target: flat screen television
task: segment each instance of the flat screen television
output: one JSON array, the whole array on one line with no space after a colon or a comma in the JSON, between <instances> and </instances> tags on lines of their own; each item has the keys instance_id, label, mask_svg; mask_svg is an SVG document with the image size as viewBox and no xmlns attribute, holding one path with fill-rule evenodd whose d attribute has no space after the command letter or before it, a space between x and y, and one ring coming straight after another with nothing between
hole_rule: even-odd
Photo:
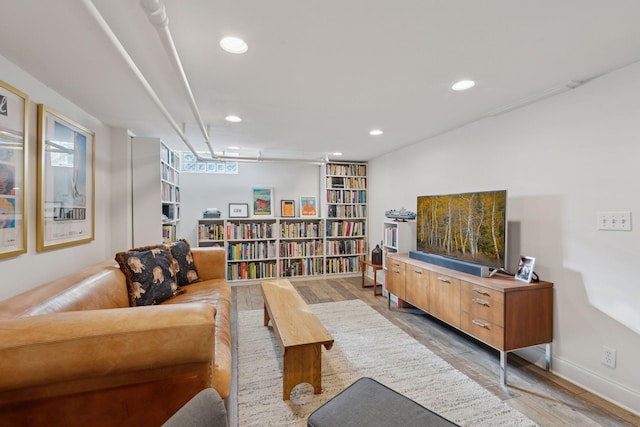
<instances>
[{"instance_id":1,"label":"flat screen television","mask_svg":"<svg viewBox=\"0 0 640 427\"><path fill-rule=\"evenodd\" d=\"M472 263L496 269L506 269L506 244L507 240L506 213L506 190L454 194L418 196L417 201L416 233L417 237L417 251Z\"/></svg>"}]
</instances>

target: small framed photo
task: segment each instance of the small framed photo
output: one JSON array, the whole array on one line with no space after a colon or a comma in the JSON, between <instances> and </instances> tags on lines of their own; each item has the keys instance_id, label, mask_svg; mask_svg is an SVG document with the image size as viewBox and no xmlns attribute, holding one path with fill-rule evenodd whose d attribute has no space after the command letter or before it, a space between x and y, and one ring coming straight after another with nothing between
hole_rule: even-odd
<instances>
[{"instance_id":1,"label":"small framed photo","mask_svg":"<svg viewBox=\"0 0 640 427\"><path fill-rule=\"evenodd\" d=\"M293 200L281 200L281 216L284 217L295 217L295 201Z\"/></svg>"},{"instance_id":2,"label":"small framed photo","mask_svg":"<svg viewBox=\"0 0 640 427\"><path fill-rule=\"evenodd\" d=\"M265 216L270 217L274 215L273 210L274 209L273 202L273 189L269 187L252 187L252 193L253 215L256 216Z\"/></svg>"},{"instance_id":3,"label":"small framed photo","mask_svg":"<svg viewBox=\"0 0 640 427\"><path fill-rule=\"evenodd\" d=\"M520 259L518 269L516 274L515 279L525 282L530 283L532 278L534 265L535 263L535 258L526 256L521 256Z\"/></svg>"},{"instance_id":4,"label":"small framed photo","mask_svg":"<svg viewBox=\"0 0 640 427\"><path fill-rule=\"evenodd\" d=\"M229 218L248 218L249 214L248 213L249 207L248 203L229 203Z\"/></svg>"},{"instance_id":5,"label":"small framed photo","mask_svg":"<svg viewBox=\"0 0 640 427\"><path fill-rule=\"evenodd\" d=\"M300 196L300 207L301 217L317 217L317 212L316 197L312 196Z\"/></svg>"}]
</instances>

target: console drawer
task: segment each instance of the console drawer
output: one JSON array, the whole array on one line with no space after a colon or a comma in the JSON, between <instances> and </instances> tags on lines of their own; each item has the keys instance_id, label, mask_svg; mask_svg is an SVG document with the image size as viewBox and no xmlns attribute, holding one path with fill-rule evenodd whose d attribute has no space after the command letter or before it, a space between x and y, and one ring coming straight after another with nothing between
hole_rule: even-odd
<instances>
[{"instance_id":1,"label":"console drawer","mask_svg":"<svg viewBox=\"0 0 640 427\"><path fill-rule=\"evenodd\" d=\"M504 349L504 330L503 328L488 321L474 316L467 312L463 312L461 315L461 329L480 340L496 348L500 349Z\"/></svg>"},{"instance_id":2,"label":"console drawer","mask_svg":"<svg viewBox=\"0 0 640 427\"><path fill-rule=\"evenodd\" d=\"M504 294L493 290L468 283L462 281L462 286L461 305L462 311L471 314L473 318L478 318L486 320L492 324L502 327L504 326Z\"/></svg>"}]
</instances>

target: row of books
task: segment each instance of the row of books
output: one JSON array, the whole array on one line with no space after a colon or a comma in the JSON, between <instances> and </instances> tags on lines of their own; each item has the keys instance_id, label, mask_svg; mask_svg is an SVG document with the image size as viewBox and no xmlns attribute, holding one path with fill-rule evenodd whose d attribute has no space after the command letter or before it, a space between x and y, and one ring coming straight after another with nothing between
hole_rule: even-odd
<instances>
[{"instance_id":1,"label":"row of books","mask_svg":"<svg viewBox=\"0 0 640 427\"><path fill-rule=\"evenodd\" d=\"M224 224L198 224L198 240L224 240Z\"/></svg>"},{"instance_id":2,"label":"row of books","mask_svg":"<svg viewBox=\"0 0 640 427\"><path fill-rule=\"evenodd\" d=\"M346 240L326 241L326 255L343 255L347 254L356 255L364 253L366 249L366 243L364 239L357 239L353 240Z\"/></svg>"},{"instance_id":3,"label":"row of books","mask_svg":"<svg viewBox=\"0 0 640 427\"><path fill-rule=\"evenodd\" d=\"M326 185L327 189L367 189L367 179L364 177L326 177Z\"/></svg>"},{"instance_id":4,"label":"row of books","mask_svg":"<svg viewBox=\"0 0 640 427\"><path fill-rule=\"evenodd\" d=\"M281 260L279 263L279 268L283 277L304 276L323 274L323 262L321 258L309 258L302 260Z\"/></svg>"},{"instance_id":5,"label":"row of books","mask_svg":"<svg viewBox=\"0 0 640 427\"><path fill-rule=\"evenodd\" d=\"M164 163L161 163L161 176L162 180L169 181L175 184L179 184L179 173L168 165Z\"/></svg>"},{"instance_id":6,"label":"row of books","mask_svg":"<svg viewBox=\"0 0 640 427\"><path fill-rule=\"evenodd\" d=\"M277 224L274 222L264 222L238 223L228 222L226 226L226 232L227 240L256 239L275 238L277 231Z\"/></svg>"},{"instance_id":7,"label":"row of books","mask_svg":"<svg viewBox=\"0 0 640 427\"><path fill-rule=\"evenodd\" d=\"M323 232L323 227L321 222L281 222L281 238L310 238L321 237Z\"/></svg>"},{"instance_id":8,"label":"row of books","mask_svg":"<svg viewBox=\"0 0 640 427\"><path fill-rule=\"evenodd\" d=\"M323 256L323 245L322 241L310 241L308 242L281 242L279 246L279 253L280 257L304 257Z\"/></svg>"},{"instance_id":9,"label":"row of books","mask_svg":"<svg viewBox=\"0 0 640 427\"><path fill-rule=\"evenodd\" d=\"M365 236L365 223L362 221L334 221L327 223L327 237L346 237Z\"/></svg>"},{"instance_id":10,"label":"row of books","mask_svg":"<svg viewBox=\"0 0 640 427\"><path fill-rule=\"evenodd\" d=\"M366 203L366 190L328 190L326 195L328 203Z\"/></svg>"},{"instance_id":11,"label":"row of books","mask_svg":"<svg viewBox=\"0 0 640 427\"><path fill-rule=\"evenodd\" d=\"M276 258L276 248L275 241L261 241L259 242L253 242L230 244L227 249L228 255L227 259L230 261L245 260L254 260L272 258Z\"/></svg>"},{"instance_id":12,"label":"row of books","mask_svg":"<svg viewBox=\"0 0 640 427\"><path fill-rule=\"evenodd\" d=\"M179 188L167 182L161 182L161 193L162 201L169 202L180 202L180 192Z\"/></svg>"},{"instance_id":13,"label":"row of books","mask_svg":"<svg viewBox=\"0 0 640 427\"><path fill-rule=\"evenodd\" d=\"M326 266L326 274L345 273L352 273L360 271L359 258L357 257L350 257L348 258L335 258L327 259Z\"/></svg>"},{"instance_id":14,"label":"row of books","mask_svg":"<svg viewBox=\"0 0 640 427\"><path fill-rule=\"evenodd\" d=\"M329 205L327 211L327 216L330 218L363 218L367 216L367 207L364 205Z\"/></svg>"},{"instance_id":15,"label":"row of books","mask_svg":"<svg viewBox=\"0 0 640 427\"><path fill-rule=\"evenodd\" d=\"M275 261L269 262L261 262L252 262L230 263L227 267L227 280L247 280L277 277L277 266Z\"/></svg>"},{"instance_id":16,"label":"row of books","mask_svg":"<svg viewBox=\"0 0 640 427\"><path fill-rule=\"evenodd\" d=\"M336 175L347 176L351 175L366 176L366 165L362 164L326 164L326 175Z\"/></svg>"}]
</instances>

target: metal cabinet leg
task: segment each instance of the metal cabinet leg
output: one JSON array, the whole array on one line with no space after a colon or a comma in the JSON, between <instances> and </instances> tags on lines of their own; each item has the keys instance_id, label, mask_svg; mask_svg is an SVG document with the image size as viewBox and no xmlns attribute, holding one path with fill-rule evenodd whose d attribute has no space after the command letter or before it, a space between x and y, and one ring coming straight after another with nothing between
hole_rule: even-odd
<instances>
[{"instance_id":1,"label":"metal cabinet leg","mask_svg":"<svg viewBox=\"0 0 640 427\"><path fill-rule=\"evenodd\" d=\"M501 385L506 385L507 375L507 352L505 351L500 351L500 381Z\"/></svg>"},{"instance_id":2,"label":"metal cabinet leg","mask_svg":"<svg viewBox=\"0 0 640 427\"><path fill-rule=\"evenodd\" d=\"M550 370L551 360L551 343L547 343L545 346L545 367L548 372Z\"/></svg>"}]
</instances>

